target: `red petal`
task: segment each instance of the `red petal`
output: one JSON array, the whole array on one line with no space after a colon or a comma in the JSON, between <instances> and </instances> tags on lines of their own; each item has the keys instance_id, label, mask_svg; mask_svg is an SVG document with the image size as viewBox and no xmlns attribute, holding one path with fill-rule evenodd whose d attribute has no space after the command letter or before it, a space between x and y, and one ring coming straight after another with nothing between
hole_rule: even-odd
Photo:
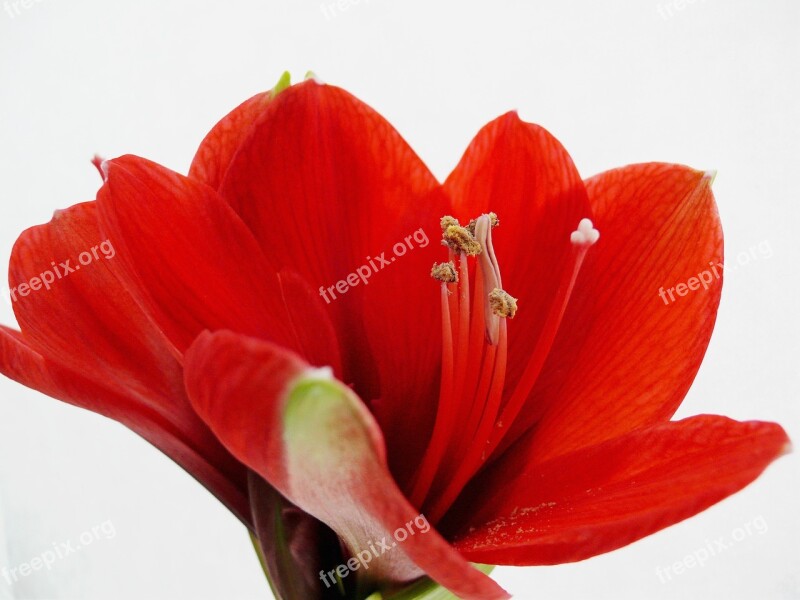
<instances>
[{"instance_id":1,"label":"red petal","mask_svg":"<svg viewBox=\"0 0 800 600\"><path fill-rule=\"evenodd\" d=\"M337 375L341 374L341 359L338 339L329 315L319 297L297 273L285 268L278 276L280 296L283 304L287 309L288 326L296 343L294 349L310 364L318 366L331 366Z\"/></svg>"},{"instance_id":2,"label":"red petal","mask_svg":"<svg viewBox=\"0 0 800 600\"><path fill-rule=\"evenodd\" d=\"M714 278L708 290L696 290L667 306L659 296L659 288L672 286L710 268L709 261L722 262L722 232L708 177L687 167L655 163L630 166L602 174L586 182L600 239L589 251L554 345L526 407L517 422L517 433L534 424L537 461L626 433L634 429L669 419L682 401L702 361L714 324L723 281Z\"/></svg>"},{"instance_id":3,"label":"red petal","mask_svg":"<svg viewBox=\"0 0 800 600\"><path fill-rule=\"evenodd\" d=\"M51 396L57 393L57 387L53 382L45 359L28 345L22 337L21 333L0 325L0 369L5 376L17 382Z\"/></svg>"},{"instance_id":4,"label":"red petal","mask_svg":"<svg viewBox=\"0 0 800 600\"><path fill-rule=\"evenodd\" d=\"M247 228L224 201L210 188L143 159L127 156L108 162L108 181L97 196L102 227L119 251L118 263L126 286L153 317L180 352L184 351L201 330L226 328L276 341L293 348L298 346L292 333L286 308L281 298L279 282Z\"/></svg>"},{"instance_id":5,"label":"red petal","mask_svg":"<svg viewBox=\"0 0 800 600\"><path fill-rule=\"evenodd\" d=\"M392 532L420 516L401 494L387 469L381 432L367 409L351 391L334 380L315 379L307 364L276 346L227 332L201 335L186 355L186 381L190 397L197 411L232 453L279 490L285 497L332 528L353 553L368 551L369 544L392 538ZM421 527L391 551L384 560L379 553L366 576L385 583L412 579L425 573L463 598L506 598L506 594L490 579L469 566L434 530L423 532Z\"/></svg>"},{"instance_id":6,"label":"red petal","mask_svg":"<svg viewBox=\"0 0 800 600\"><path fill-rule=\"evenodd\" d=\"M438 244L440 216L450 211L439 184L402 138L381 116L342 89L310 81L288 88L268 104L267 108L233 159L220 192L252 230L275 269L292 268L317 292L328 295L326 306L343 345L344 381L354 384L357 392L369 402L380 397L379 421L390 438L389 445L396 469L413 464L422 452L433 415L431 391L435 389L440 348L438 287L429 277L431 263L446 255ZM349 274L356 284L345 293L325 290L341 281L343 289ZM353 274L361 267L366 283ZM396 243L403 256L393 256ZM385 264L376 259L384 253Z\"/></svg>"},{"instance_id":7,"label":"red petal","mask_svg":"<svg viewBox=\"0 0 800 600\"><path fill-rule=\"evenodd\" d=\"M614 550L702 511L752 482L769 464L787 450L789 440L780 426L769 422L739 422L716 416L698 416L683 421L660 424L538 464L532 460L533 447L529 444L518 446L472 484L448 518L449 526L460 532L454 544L471 560L491 564L538 565L571 562Z\"/></svg>"},{"instance_id":8,"label":"red petal","mask_svg":"<svg viewBox=\"0 0 800 600\"><path fill-rule=\"evenodd\" d=\"M223 179L231 160L241 144L247 136L256 119L262 114L271 96L271 92L264 92L255 95L237 107L216 124L203 140L194 158L189 171L189 176L208 185L214 189L218 189Z\"/></svg>"},{"instance_id":9,"label":"red petal","mask_svg":"<svg viewBox=\"0 0 800 600\"><path fill-rule=\"evenodd\" d=\"M30 228L21 234L13 248L8 277L15 295L14 310L26 339L42 354L102 382L113 380L116 386L166 411L172 409L192 412L184 393L182 372L175 357L176 352L161 332L124 289L113 271L116 250L100 232L96 219L96 203L88 202L57 212L50 223ZM18 290L19 284L28 283L34 276L40 280L38 291L29 291L23 296ZM86 264L79 263L79 255L86 258Z\"/></svg>"},{"instance_id":10,"label":"red petal","mask_svg":"<svg viewBox=\"0 0 800 600\"><path fill-rule=\"evenodd\" d=\"M247 525L251 519L246 491L245 469L222 448L207 428L193 413L182 419L167 417L128 393L122 386L118 387L112 379L93 381L57 362L45 358L29 346L18 332L0 326L0 373L26 386L68 403L103 415L122 423L158 448L198 480L234 512Z\"/></svg>"},{"instance_id":11,"label":"red petal","mask_svg":"<svg viewBox=\"0 0 800 600\"><path fill-rule=\"evenodd\" d=\"M123 287L114 272L116 250L100 232L96 219L96 203L89 202L57 212L50 223L28 229L19 237L12 252L9 273L15 295L14 309L25 339L64 380L75 380L64 372L81 373L82 387L94 387L109 391L88 400L81 391L76 398L68 401L123 422L135 430L147 427L147 439L163 449L156 427L164 427L163 437L178 437L182 441L167 453L181 464L186 445L194 447L192 463L203 457L194 475L202 480L211 465L232 480L226 487L239 487L238 496L244 493L244 469L223 448L193 411L185 395L182 370L175 356L176 351ZM48 283L22 295L18 285L35 277ZM64 382L56 387L42 391L64 400ZM218 473L212 476L212 492L217 485Z\"/></svg>"},{"instance_id":12,"label":"red petal","mask_svg":"<svg viewBox=\"0 0 800 600\"><path fill-rule=\"evenodd\" d=\"M568 153L552 135L540 126L521 121L515 112L510 112L487 124L475 137L456 168L445 182L445 187L462 221L493 211L499 216L500 226L493 235L493 244L501 267L504 289L519 299L520 309L509 328L509 360L506 390L512 390L528 357L533 350L572 250L568 238L581 219L591 214L584 185Z\"/></svg>"}]
</instances>

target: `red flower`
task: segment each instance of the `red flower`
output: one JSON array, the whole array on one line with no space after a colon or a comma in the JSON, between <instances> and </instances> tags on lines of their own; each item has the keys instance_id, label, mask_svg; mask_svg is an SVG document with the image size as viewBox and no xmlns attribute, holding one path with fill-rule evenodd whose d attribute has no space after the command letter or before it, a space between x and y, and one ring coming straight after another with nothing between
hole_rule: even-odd
<instances>
[{"instance_id":1,"label":"red flower","mask_svg":"<svg viewBox=\"0 0 800 600\"><path fill-rule=\"evenodd\" d=\"M226 116L203 141L187 178L136 156L125 156L103 164L106 180L96 199L58 212L50 223L24 231L14 248L9 272L21 332L0 329L0 371L27 386L122 422L169 455L223 501L258 537L278 593L287 599L335 596L340 585L359 597L427 575L464 598L505 598L493 581L467 563L538 565L576 561L615 549L690 516L744 487L788 447L781 426L706 415L670 422L698 370L712 331L720 297L721 280L664 303L657 290L687 278L722 258L722 233L707 175L683 166L653 163L623 167L582 182L566 151L547 131L508 113L483 128L443 186L383 118L340 88L310 82L255 96ZM94 258L63 274L55 263L94 249ZM107 240L114 256L96 254L101 240Z\"/></svg>"}]
</instances>

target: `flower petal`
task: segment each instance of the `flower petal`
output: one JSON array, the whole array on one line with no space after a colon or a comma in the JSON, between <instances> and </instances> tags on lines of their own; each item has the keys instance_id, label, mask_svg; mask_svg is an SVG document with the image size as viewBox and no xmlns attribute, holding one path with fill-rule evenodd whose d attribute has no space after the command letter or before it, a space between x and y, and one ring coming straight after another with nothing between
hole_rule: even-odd
<instances>
[{"instance_id":1,"label":"flower petal","mask_svg":"<svg viewBox=\"0 0 800 600\"><path fill-rule=\"evenodd\" d=\"M297 342L291 330L287 308L281 299L279 282L247 228L224 201L209 187L138 157L126 156L108 162L108 180L97 196L101 225L119 251L118 265L126 286L153 317L179 352L183 352L202 330L226 328L269 339L296 349Z\"/></svg>"},{"instance_id":2,"label":"flower petal","mask_svg":"<svg viewBox=\"0 0 800 600\"><path fill-rule=\"evenodd\" d=\"M295 271L285 268L278 275L280 297L287 310L288 324L296 343L295 350L308 362L313 365L331 367L338 376L342 372L339 342L328 312L319 297Z\"/></svg>"},{"instance_id":3,"label":"flower petal","mask_svg":"<svg viewBox=\"0 0 800 600\"><path fill-rule=\"evenodd\" d=\"M172 459L205 486L248 526L251 521L248 499L246 493L245 469L231 457L196 416L187 414L183 420L165 416L143 402L140 398L126 394L125 388L117 388L113 381L92 381L85 376L39 354L25 341L19 332L0 326L0 373L26 386L68 403L108 417L121 423L148 441Z\"/></svg>"},{"instance_id":4,"label":"flower petal","mask_svg":"<svg viewBox=\"0 0 800 600\"><path fill-rule=\"evenodd\" d=\"M702 361L714 324L723 281L712 274L710 263L722 262L723 237L709 179L704 173L677 165L654 163L626 167L602 174L586 182L600 239L588 252L557 337L544 368L509 440L535 425L536 460L542 460L671 418L688 390ZM673 286L707 270L712 280L707 289L699 288L667 306L659 295L659 288Z\"/></svg>"},{"instance_id":5,"label":"flower petal","mask_svg":"<svg viewBox=\"0 0 800 600\"><path fill-rule=\"evenodd\" d=\"M192 162L189 172L189 177L204 183L217 190L223 179L231 160L241 144L249 133L254 123L263 112L271 97L271 92L262 92L248 99L229 113L214 126L201 143Z\"/></svg>"},{"instance_id":6,"label":"flower petal","mask_svg":"<svg viewBox=\"0 0 800 600\"><path fill-rule=\"evenodd\" d=\"M397 132L377 113L340 88L309 81L284 90L270 102L233 159L219 191L251 229L275 269L291 268L322 296L343 348L344 373L342 377L373 407L386 434L394 471L404 471L423 453L435 406L429 401L437 380L440 343L438 287L429 279L430 265L445 255L438 244L439 220L450 209L438 182Z\"/></svg>"},{"instance_id":7,"label":"flower petal","mask_svg":"<svg viewBox=\"0 0 800 600\"><path fill-rule=\"evenodd\" d=\"M719 416L699 416L676 422L659 424L537 464L532 458L533 444L520 444L471 485L448 517L447 527L457 529L455 545L470 560L495 564L528 565L557 564L576 561L614 550L702 511L752 482L770 463L788 450L789 439L778 424L759 422L738 422Z\"/></svg>"},{"instance_id":8,"label":"flower petal","mask_svg":"<svg viewBox=\"0 0 800 600\"><path fill-rule=\"evenodd\" d=\"M192 412L184 393L182 372L176 357L176 351L123 287L113 270L116 251L100 232L97 221L96 202L87 202L56 212L50 223L30 228L21 234L12 251L9 274L14 299L13 308L25 338L42 354L102 382L113 381L116 386L166 411L172 409ZM21 284L30 282L33 278L39 278L38 290L19 291Z\"/></svg>"},{"instance_id":9,"label":"flower petal","mask_svg":"<svg viewBox=\"0 0 800 600\"><path fill-rule=\"evenodd\" d=\"M182 370L173 347L158 328L129 295L114 272L116 253L114 246L101 234L97 221L97 204L89 201L57 212L50 223L30 228L21 234L13 249L8 275L14 292L13 306L23 334L19 352L29 344L48 366L49 374L38 379L52 379L57 372L61 381L53 388L41 389L41 383L33 387L64 401L65 387L80 379L82 385L67 401L115 419L136 430L146 427L147 439L166 451L170 457L186 466L183 454L194 455L189 464L198 463L198 470L189 472L203 482L209 478L212 493L219 485L220 474L232 480L222 487L237 487L237 511L246 521L249 517L241 499L245 491L244 468L223 448L197 416L186 398ZM39 278L38 290L32 287L23 295L20 284L34 279ZM105 390L87 398L84 388ZM173 449L171 437L179 440ZM206 476L212 466L216 473ZM74 378L67 372L82 374Z\"/></svg>"},{"instance_id":10,"label":"flower petal","mask_svg":"<svg viewBox=\"0 0 800 600\"><path fill-rule=\"evenodd\" d=\"M393 533L420 517L403 496L388 471L381 432L368 410L349 388L310 369L302 360L274 345L227 332L203 333L186 355L186 381L190 399L200 415L235 456L259 474L298 507L330 526L354 554L367 551L369 544L392 539ZM472 568L433 530L420 530L389 549L389 556L382 557L385 547L369 566L368 576L384 582L399 582L413 579L425 573L463 598L502 598L509 597L490 579Z\"/></svg>"}]
</instances>

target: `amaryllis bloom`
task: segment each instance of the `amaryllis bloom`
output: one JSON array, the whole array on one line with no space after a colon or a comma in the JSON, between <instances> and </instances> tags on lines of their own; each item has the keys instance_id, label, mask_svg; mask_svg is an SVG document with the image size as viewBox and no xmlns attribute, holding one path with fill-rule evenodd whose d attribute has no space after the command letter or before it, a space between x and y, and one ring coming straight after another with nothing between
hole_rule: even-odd
<instances>
[{"instance_id":1,"label":"amaryllis bloom","mask_svg":"<svg viewBox=\"0 0 800 600\"><path fill-rule=\"evenodd\" d=\"M135 155L102 162L104 182L95 199L57 212L50 223L25 230L13 249L10 267L12 298L21 331L0 329L0 370L26 386L124 423L173 459L226 504L252 532L277 596L288 599L326 598L411 597L437 582L462 598L491 599L508 597L480 565L546 565L576 561L609 552L693 515L746 486L788 447L787 435L775 424L704 415L671 422L698 369L714 327L722 280L694 286L689 278L722 259L723 238L708 174L684 166L656 163L626 166L583 181L565 150L546 130L507 113L483 127L443 185L387 121L344 90L312 80L254 96L221 120L203 140L187 177ZM658 290L689 280L666 304Z\"/></svg>"}]
</instances>

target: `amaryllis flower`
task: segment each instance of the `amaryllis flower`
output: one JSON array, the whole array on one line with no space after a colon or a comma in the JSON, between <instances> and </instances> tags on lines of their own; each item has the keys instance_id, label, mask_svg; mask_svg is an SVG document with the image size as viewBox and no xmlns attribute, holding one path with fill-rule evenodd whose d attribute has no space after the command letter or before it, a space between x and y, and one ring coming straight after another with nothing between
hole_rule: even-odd
<instances>
[{"instance_id":1,"label":"amaryllis flower","mask_svg":"<svg viewBox=\"0 0 800 600\"><path fill-rule=\"evenodd\" d=\"M124 423L176 461L231 509L253 534L276 593L282 598L364 598L373 592L411 598L434 580L462 598L506 598L508 594L474 565L545 565L577 561L619 548L708 508L754 480L789 444L780 425L706 415L670 422L698 370L713 329L722 281L679 289L666 304L658 293L722 260L723 238L708 174L681 165L653 163L625 166L583 181L565 150L546 130L507 113L483 127L443 185L383 117L341 89L311 80L257 95L228 114L205 138L186 177L135 155L105 161L98 198L57 212L50 223L24 231L13 249L9 277L20 331L0 330L0 370L28 387Z\"/></svg>"}]
</instances>

